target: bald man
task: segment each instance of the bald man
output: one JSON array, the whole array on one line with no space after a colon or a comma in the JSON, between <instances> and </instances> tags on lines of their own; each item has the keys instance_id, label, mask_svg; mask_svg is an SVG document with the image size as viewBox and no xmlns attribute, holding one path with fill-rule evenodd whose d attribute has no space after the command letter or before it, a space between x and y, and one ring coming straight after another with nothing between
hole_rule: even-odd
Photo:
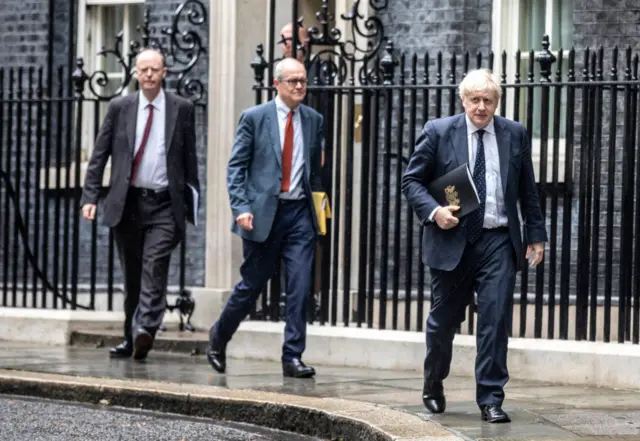
<instances>
[{"instance_id":1,"label":"bald man","mask_svg":"<svg viewBox=\"0 0 640 441\"><path fill-rule=\"evenodd\" d=\"M108 190L103 205L102 221L113 231L125 280L125 309L124 342L110 350L110 357L144 360L151 349L166 308L166 292L170 258L172 252L184 236L185 220L193 221L193 206L187 207L186 192L199 191L195 142L194 107L191 102L176 95L162 90L162 84L167 72L163 55L156 50L148 49L141 52L136 59L136 74L140 92L112 100L99 131L87 170L81 203L83 217L90 221L96 220L96 209L106 163L111 157L111 175Z\"/></svg>"},{"instance_id":2,"label":"bald man","mask_svg":"<svg viewBox=\"0 0 640 441\"><path fill-rule=\"evenodd\" d=\"M287 58L292 56L292 47L293 27L290 22L281 28L280 35L281 38L279 42L283 55L283 57ZM304 64L306 52L308 49L309 35L307 30L303 27L298 27L298 45L302 45L302 48L298 49L296 59Z\"/></svg>"},{"instance_id":3,"label":"bald man","mask_svg":"<svg viewBox=\"0 0 640 441\"><path fill-rule=\"evenodd\" d=\"M241 279L236 285L221 315L210 331L210 339L207 357L213 368L220 373L226 372L226 348L241 322L249 313L265 284L274 272L277 262L283 260L286 272L287 291L285 336L282 350L282 372L285 377L308 378L315 376L315 369L303 363L301 358L306 346L306 313L317 232L317 222L313 206L312 191L321 191L320 173L321 145L323 130L323 118L318 112L302 104L306 94L306 72L303 64L292 58L285 58L275 66L274 85L279 93L275 99L244 111L241 115L227 168L227 187L233 218L232 231L242 238L244 261L240 269Z\"/></svg>"}]
</instances>

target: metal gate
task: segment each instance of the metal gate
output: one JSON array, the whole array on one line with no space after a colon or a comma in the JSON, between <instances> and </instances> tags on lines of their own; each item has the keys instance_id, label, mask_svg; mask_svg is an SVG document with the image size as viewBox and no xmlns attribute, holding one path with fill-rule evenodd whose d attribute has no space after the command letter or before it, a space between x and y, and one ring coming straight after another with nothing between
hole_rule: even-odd
<instances>
[{"instance_id":1,"label":"metal gate","mask_svg":"<svg viewBox=\"0 0 640 441\"><path fill-rule=\"evenodd\" d=\"M122 67L123 79L115 88L104 71L85 72L83 58L76 59L73 69L62 66L53 73L50 65L26 69L19 67L0 68L0 241L2 251L0 255L0 278L1 306L52 308L113 309L114 292L120 291L119 266L115 261L113 235L105 228L99 228L96 221L90 223L82 220L79 209L83 172L87 159L84 144L95 139L101 120L101 115L107 102L132 86L135 57L142 48L151 47L160 50L165 56L169 73L165 87L196 103L196 120L202 125L206 124L206 89L196 72L207 54L198 29L207 30L207 9L200 0L187 0L178 6L173 15L172 26L157 33L150 23L150 11L146 7L143 23L139 25L140 39L132 42L129 48L122 47L122 33L118 34L112 46L102 50L98 55L113 58ZM179 259L178 289L184 289L186 245L184 240L176 255ZM91 133L83 133L89 125Z\"/></svg>"},{"instance_id":2,"label":"metal gate","mask_svg":"<svg viewBox=\"0 0 640 441\"><path fill-rule=\"evenodd\" d=\"M396 51L376 13L387 7L387 1L354 2L350 13L334 18L325 0L314 25L308 27L309 43L292 42L304 51L309 80L308 103L324 114L326 162L323 179L334 211L327 236L321 239L322 261L316 289L320 305L314 319L323 324L422 331L429 305L429 276L421 262L421 228L400 192L401 177L422 126L427 120L462 112L456 86L470 68L487 67L494 71L504 91L498 114L523 122L530 135L536 175L550 238L544 262L534 271L522 268L513 303L513 335L522 337L630 341L638 344L640 327L640 197L640 161L638 157L638 53L616 48L551 52L546 35L540 48L509 54L401 53ZM274 97L272 68L279 58L274 42L258 46L252 65L255 80L256 104ZM279 320L280 278L275 276L261 298L265 318ZM474 308L471 304L462 333L474 333ZM293 20L303 27L295 0L291 2ZM273 12L268 35L276 35ZM348 30L346 39L338 28ZM362 11L368 5L371 16Z\"/></svg>"}]
</instances>

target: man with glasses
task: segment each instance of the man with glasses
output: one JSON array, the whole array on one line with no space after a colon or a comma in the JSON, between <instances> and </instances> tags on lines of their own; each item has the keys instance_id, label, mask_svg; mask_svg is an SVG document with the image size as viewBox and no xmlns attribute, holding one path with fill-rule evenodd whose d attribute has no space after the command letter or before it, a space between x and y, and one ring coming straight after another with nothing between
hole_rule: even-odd
<instances>
[{"instance_id":1,"label":"man with glasses","mask_svg":"<svg viewBox=\"0 0 640 441\"><path fill-rule=\"evenodd\" d=\"M312 191L320 191L321 156L323 129L323 118L318 112L302 104L306 94L306 72L303 64L292 58L286 58L275 65L274 84L278 94L275 99L244 111L241 115L227 169L227 186L233 218L232 231L242 238L244 261L240 269L241 277L217 322L211 328L207 359L217 372L224 373L226 369L226 347L242 320L249 314L264 286L273 273L278 260L284 262L287 283L286 322L282 358L283 375L287 377L308 378L315 376L315 370L301 361L306 341L306 312L317 233L317 223L313 206Z\"/></svg>"},{"instance_id":2,"label":"man with glasses","mask_svg":"<svg viewBox=\"0 0 640 441\"><path fill-rule=\"evenodd\" d=\"M282 52L284 58L292 57L293 24L288 23L280 30L280 38L279 42ZM302 63L304 63L307 54L309 42L309 35L307 30L303 26L298 26L298 48L296 56L296 59Z\"/></svg>"},{"instance_id":3,"label":"man with glasses","mask_svg":"<svg viewBox=\"0 0 640 441\"><path fill-rule=\"evenodd\" d=\"M108 191L103 204L103 222L113 230L124 276L125 300L124 341L110 350L110 357L144 360L153 345L155 335L162 322L166 306L166 291L171 253L184 237L186 219L193 223L193 206L186 206L192 191L199 192L195 139L194 108L193 103L170 92L163 92L162 84L167 72L163 55L154 49L145 49L136 58L136 73L140 92L115 99L111 102L98 134L92 156L87 169L81 204L83 217L92 222L96 217L96 206L102 185L106 163L111 157L111 175Z\"/></svg>"}]
</instances>

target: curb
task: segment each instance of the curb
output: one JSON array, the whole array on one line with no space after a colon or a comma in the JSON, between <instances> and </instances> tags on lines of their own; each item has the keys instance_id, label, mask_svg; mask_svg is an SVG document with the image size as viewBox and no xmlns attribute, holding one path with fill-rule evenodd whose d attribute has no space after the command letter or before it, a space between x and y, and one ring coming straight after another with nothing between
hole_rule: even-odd
<instances>
[{"instance_id":1,"label":"curb","mask_svg":"<svg viewBox=\"0 0 640 441\"><path fill-rule=\"evenodd\" d=\"M357 440L382 441L457 441L462 440L432 421L425 420L416 415L370 404L332 398L301 397L277 393L227 389L210 386L78 377L54 374L44 374L18 371L0 370L0 394L35 396L51 399L140 409L246 423L339 441Z\"/></svg>"}]
</instances>

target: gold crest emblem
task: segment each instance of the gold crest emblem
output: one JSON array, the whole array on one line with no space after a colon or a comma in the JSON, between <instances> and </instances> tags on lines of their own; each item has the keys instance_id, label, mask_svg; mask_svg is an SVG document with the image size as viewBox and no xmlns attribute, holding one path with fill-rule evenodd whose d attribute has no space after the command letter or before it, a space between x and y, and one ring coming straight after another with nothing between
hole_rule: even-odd
<instances>
[{"instance_id":1,"label":"gold crest emblem","mask_svg":"<svg viewBox=\"0 0 640 441\"><path fill-rule=\"evenodd\" d=\"M448 204L451 205L459 206L460 202L459 195L457 191L456 190L455 186L451 185L450 185L445 188L445 196Z\"/></svg>"}]
</instances>

